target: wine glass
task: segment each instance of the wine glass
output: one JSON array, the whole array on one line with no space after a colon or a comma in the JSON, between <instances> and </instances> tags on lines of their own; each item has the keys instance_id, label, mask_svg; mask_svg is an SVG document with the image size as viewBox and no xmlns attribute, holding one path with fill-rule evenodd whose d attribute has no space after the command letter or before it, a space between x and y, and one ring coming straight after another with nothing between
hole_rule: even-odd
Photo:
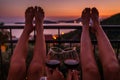
<instances>
[{"instance_id":1,"label":"wine glass","mask_svg":"<svg viewBox=\"0 0 120 80\"><path fill-rule=\"evenodd\" d=\"M62 54L63 50L61 48L55 47L51 47L48 53L47 57L46 66L53 69L57 69L55 68L58 67L60 64L62 58Z\"/></svg>"},{"instance_id":2,"label":"wine glass","mask_svg":"<svg viewBox=\"0 0 120 80\"><path fill-rule=\"evenodd\" d=\"M77 69L77 68L79 65L79 59L78 54L75 48L66 48L68 49L64 49L63 56L64 54L64 63L67 68L72 70Z\"/></svg>"}]
</instances>

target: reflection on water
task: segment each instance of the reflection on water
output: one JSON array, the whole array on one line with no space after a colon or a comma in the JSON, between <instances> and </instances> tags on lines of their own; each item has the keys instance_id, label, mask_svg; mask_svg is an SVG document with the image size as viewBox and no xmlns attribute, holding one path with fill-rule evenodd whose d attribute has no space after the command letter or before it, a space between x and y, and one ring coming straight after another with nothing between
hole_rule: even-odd
<instances>
[{"instance_id":1,"label":"reflection on water","mask_svg":"<svg viewBox=\"0 0 120 80\"><path fill-rule=\"evenodd\" d=\"M23 29L18 29L20 30L16 29L13 29L12 31L12 35L17 37L18 38L19 38L23 31ZM52 34L50 35L58 34L58 30L56 29L44 29L44 34ZM61 29L60 31L61 35L63 32L66 33L70 32L71 31L76 30L74 29ZM30 34L33 35L35 33L33 32Z\"/></svg>"},{"instance_id":2,"label":"reflection on water","mask_svg":"<svg viewBox=\"0 0 120 80\"><path fill-rule=\"evenodd\" d=\"M47 27L52 26L80 26L81 24L76 23L78 24L72 23L61 23L57 24L43 24L43 26L49 26ZM17 37L18 39L22 33L23 29L12 29L12 35ZM58 34L58 30L56 29L44 29L44 34L52 34L50 35ZM76 30L74 29L61 29L60 31L61 35L63 32L66 33L70 32L71 31ZM24 26L24 24L5 24L5 26ZM33 32L30 34L33 35L35 33Z\"/></svg>"}]
</instances>

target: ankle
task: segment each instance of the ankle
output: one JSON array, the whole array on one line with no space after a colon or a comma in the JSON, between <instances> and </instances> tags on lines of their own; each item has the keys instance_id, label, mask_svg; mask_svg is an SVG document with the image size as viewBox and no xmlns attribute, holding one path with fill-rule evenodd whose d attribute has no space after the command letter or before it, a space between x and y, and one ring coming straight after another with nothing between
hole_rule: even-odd
<instances>
[{"instance_id":1,"label":"ankle","mask_svg":"<svg viewBox=\"0 0 120 80\"><path fill-rule=\"evenodd\" d=\"M25 23L25 28L26 26L29 27L33 27L33 24L31 23Z\"/></svg>"},{"instance_id":2,"label":"ankle","mask_svg":"<svg viewBox=\"0 0 120 80\"><path fill-rule=\"evenodd\" d=\"M43 33L44 29L42 28L36 28L36 32L39 33L43 32L41 33Z\"/></svg>"},{"instance_id":3,"label":"ankle","mask_svg":"<svg viewBox=\"0 0 120 80\"><path fill-rule=\"evenodd\" d=\"M43 25L43 21L37 20L39 21L36 20L35 22L36 26L42 26Z\"/></svg>"},{"instance_id":4,"label":"ankle","mask_svg":"<svg viewBox=\"0 0 120 80\"><path fill-rule=\"evenodd\" d=\"M89 27L84 25L82 28L82 30L86 30L89 31Z\"/></svg>"},{"instance_id":5,"label":"ankle","mask_svg":"<svg viewBox=\"0 0 120 80\"><path fill-rule=\"evenodd\" d=\"M100 26L96 26L95 29L95 34L96 36L102 33L100 32L103 30L101 26L99 25Z\"/></svg>"},{"instance_id":6,"label":"ankle","mask_svg":"<svg viewBox=\"0 0 120 80\"><path fill-rule=\"evenodd\" d=\"M26 36L26 37L30 35L31 32L27 30L24 29L22 34Z\"/></svg>"}]
</instances>

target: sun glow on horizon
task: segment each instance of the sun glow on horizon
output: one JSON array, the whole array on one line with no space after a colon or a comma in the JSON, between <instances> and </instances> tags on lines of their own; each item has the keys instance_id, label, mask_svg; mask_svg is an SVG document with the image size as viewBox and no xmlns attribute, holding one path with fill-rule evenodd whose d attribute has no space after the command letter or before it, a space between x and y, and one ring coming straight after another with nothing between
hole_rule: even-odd
<instances>
[{"instance_id":1,"label":"sun glow on horizon","mask_svg":"<svg viewBox=\"0 0 120 80\"><path fill-rule=\"evenodd\" d=\"M0 17L20 17L24 18L24 14L27 7L31 6L35 6L35 5L43 7L45 12L46 18L57 19L73 19L81 17L81 13L82 11L85 7L89 7L91 8L95 6L99 11L100 15L100 17L108 17L118 13L120 13L120 4L119 6L120 0L115 0L117 1L111 0L108 1L110 2L103 0L99 0L101 1L95 0L46 0L48 1L44 0L21 0L17 1L13 0L0 0Z\"/></svg>"}]
</instances>

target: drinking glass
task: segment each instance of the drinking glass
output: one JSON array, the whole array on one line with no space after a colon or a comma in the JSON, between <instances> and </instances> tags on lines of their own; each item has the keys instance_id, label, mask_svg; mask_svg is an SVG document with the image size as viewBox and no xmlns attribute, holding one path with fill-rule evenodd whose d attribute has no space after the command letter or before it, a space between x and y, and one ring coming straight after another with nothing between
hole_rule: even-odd
<instances>
[{"instance_id":1,"label":"drinking glass","mask_svg":"<svg viewBox=\"0 0 120 80\"><path fill-rule=\"evenodd\" d=\"M46 66L50 68L54 69L60 65L62 57L62 52L64 51L60 48L56 47L54 47L50 48L50 49L47 56Z\"/></svg>"},{"instance_id":2,"label":"drinking glass","mask_svg":"<svg viewBox=\"0 0 120 80\"><path fill-rule=\"evenodd\" d=\"M67 68L72 70L77 69L77 68L79 65L79 57L77 52L75 48L66 48L68 49L64 49L63 56L64 54L64 63Z\"/></svg>"}]
</instances>

